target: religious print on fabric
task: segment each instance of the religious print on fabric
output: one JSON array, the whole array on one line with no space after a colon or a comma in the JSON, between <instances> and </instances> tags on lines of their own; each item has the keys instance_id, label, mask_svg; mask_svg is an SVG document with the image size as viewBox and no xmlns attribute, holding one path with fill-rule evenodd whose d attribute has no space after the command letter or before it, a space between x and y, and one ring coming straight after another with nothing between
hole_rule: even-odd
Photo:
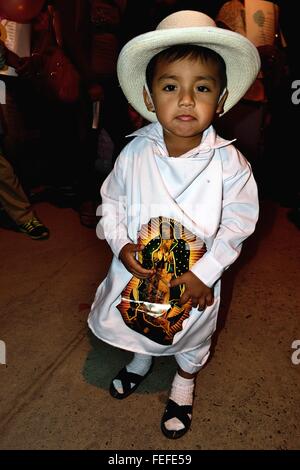
<instances>
[{"instance_id":1,"label":"religious print on fabric","mask_svg":"<svg viewBox=\"0 0 300 470\"><path fill-rule=\"evenodd\" d=\"M176 221L165 217L152 218L147 224L142 226L138 236L138 244L145 247L142 251L138 252L138 260L145 269L155 269L155 274L146 279L139 279L133 276L121 294L121 302L117 307L120 312L125 323L128 327L157 343L164 345L169 345L173 343L174 335L181 330L183 321L188 318L192 305L191 298L185 305L180 305L180 298L186 286L182 285L173 287L169 286L170 281L180 276L186 272L203 256L206 251L205 243Z\"/></svg>"}]
</instances>

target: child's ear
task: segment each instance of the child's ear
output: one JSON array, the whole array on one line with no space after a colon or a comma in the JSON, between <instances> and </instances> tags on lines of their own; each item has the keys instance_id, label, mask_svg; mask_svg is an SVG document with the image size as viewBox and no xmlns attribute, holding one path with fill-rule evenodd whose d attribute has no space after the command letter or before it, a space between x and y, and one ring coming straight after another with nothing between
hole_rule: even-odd
<instances>
[{"instance_id":1,"label":"child's ear","mask_svg":"<svg viewBox=\"0 0 300 470\"><path fill-rule=\"evenodd\" d=\"M151 112L155 112L155 110L153 102L151 98L151 97L145 87L143 89L143 94L144 102L147 108L147 110Z\"/></svg>"},{"instance_id":2,"label":"child's ear","mask_svg":"<svg viewBox=\"0 0 300 470\"><path fill-rule=\"evenodd\" d=\"M221 96L221 98L220 98L217 106L216 113L218 115L222 115L224 111L224 105L228 96L228 90L226 89Z\"/></svg>"}]
</instances>

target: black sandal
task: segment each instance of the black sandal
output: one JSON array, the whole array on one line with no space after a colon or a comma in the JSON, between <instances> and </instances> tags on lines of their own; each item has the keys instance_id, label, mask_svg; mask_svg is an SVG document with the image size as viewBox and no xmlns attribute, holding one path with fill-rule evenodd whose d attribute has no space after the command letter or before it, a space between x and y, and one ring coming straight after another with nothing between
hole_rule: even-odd
<instances>
[{"instance_id":1,"label":"black sandal","mask_svg":"<svg viewBox=\"0 0 300 470\"><path fill-rule=\"evenodd\" d=\"M189 430L191 423L191 418L187 415L192 413L192 405L183 405L181 406L172 400L170 398L167 403L166 409L161 421L161 429L163 433L167 438L172 439L176 439L181 437ZM173 418L177 418L185 427L180 430L168 430L165 426L165 422Z\"/></svg>"},{"instance_id":2,"label":"black sandal","mask_svg":"<svg viewBox=\"0 0 300 470\"><path fill-rule=\"evenodd\" d=\"M116 377L111 382L109 391L112 397L119 399L123 399L127 397L134 392L143 380L152 372L153 366L153 361L147 373L142 376L138 374L127 371L126 367L120 370ZM123 393L119 393L113 384L114 380L118 380L122 383ZM130 387L133 382L134 386Z\"/></svg>"}]
</instances>

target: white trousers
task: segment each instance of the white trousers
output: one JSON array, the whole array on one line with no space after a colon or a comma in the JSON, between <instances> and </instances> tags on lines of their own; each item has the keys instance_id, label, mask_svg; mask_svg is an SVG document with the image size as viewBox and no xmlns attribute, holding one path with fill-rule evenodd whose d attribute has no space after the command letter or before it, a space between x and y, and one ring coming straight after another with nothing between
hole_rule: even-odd
<instances>
[{"instance_id":1,"label":"white trousers","mask_svg":"<svg viewBox=\"0 0 300 470\"><path fill-rule=\"evenodd\" d=\"M194 349L191 351L175 354L175 358L178 365L182 370L190 374L194 374L198 372L204 365L207 361L210 353L211 337L209 337L206 341L200 344L198 348Z\"/></svg>"}]
</instances>

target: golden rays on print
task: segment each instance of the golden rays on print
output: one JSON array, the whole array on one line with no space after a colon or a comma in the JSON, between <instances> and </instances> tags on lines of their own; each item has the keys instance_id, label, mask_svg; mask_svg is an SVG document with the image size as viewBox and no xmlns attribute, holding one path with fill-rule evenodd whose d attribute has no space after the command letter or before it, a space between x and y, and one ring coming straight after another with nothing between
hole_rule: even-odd
<instances>
[{"instance_id":1,"label":"golden rays on print","mask_svg":"<svg viewBox=\"0 0 300 470\"><path fill-rule=\"evenodd\" d=\"M206 251L205 243L175 220L164 217L158 217L149 220L148 224L143 225L138 235L138 244L144 246L143 250L138 253L138 260L145 269L154 269L155 273L149 278L143 280L133 276L121 294L121 302L117 307L121 314L124 321L128 327L154 341L160 344L167 345L172 344L174 336L177 332L181 331L183 322L189 315L192 305L191 299L185 305L180 305L180 298L184 291L184 285L170 287L169 283L186 272L203 256Z\"/></svg>"}]
</instances>

